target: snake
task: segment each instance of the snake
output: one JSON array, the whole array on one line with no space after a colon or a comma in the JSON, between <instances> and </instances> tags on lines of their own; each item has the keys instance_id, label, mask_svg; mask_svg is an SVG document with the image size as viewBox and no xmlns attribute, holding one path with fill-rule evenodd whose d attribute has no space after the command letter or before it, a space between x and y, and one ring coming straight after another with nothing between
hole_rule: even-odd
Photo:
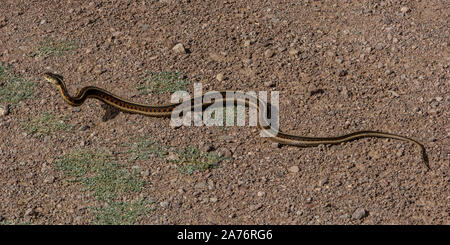
<instances>
[{"instance_id":1,"label":"snake","mask_svg":"<svg viewBox=\"0 0 450 245\"><path fill-rule=\"evenodd\" d=\"M88 86L81 88L75 96L70 95L65 84L63 76L53 73L47 72L42 75L47 81L57 86L64 101L70 105L75 107L80 106L89 98L93 98L101 101L123 112L143 115L151 117L170 117L183 102L160 105L156 105L142 104L130 101L113 94L101 88L93 86ZM430 170L429 162L424 145L414 139L396 134L376 131L359 131L335 137L310 137L294 135L285 133L279 130L274 130L269 123L257 121L258 128L271 140L282 145L288 145L300 147L309 147L323 145L334 145L358 139L369 137L395 139L412 143L419 146L424 165ZM230 98L225 95L229 92L235 91L217 91L219 99L214 103L223 103L227 105L231 104L242 103L249 107L255 107L260 114L269 113L267 108L268 102L261 103L260 98ZM192 109L199 105L195 102L199 99L194 97L184 105L188 106ZM213 101L201 103L202 110L213 105ZM266 118L260 116L260 120Z\"/></svg>"}]
</instances>

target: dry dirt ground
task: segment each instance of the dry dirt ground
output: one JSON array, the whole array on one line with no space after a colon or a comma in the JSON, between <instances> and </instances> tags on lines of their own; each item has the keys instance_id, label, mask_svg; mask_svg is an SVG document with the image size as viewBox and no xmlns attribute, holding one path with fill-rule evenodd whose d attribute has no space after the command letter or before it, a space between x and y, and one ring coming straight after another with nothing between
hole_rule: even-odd
<instances>
[{"instance_id":1,"label":"dry dirt ground","mask_svg":"<svg viewBox=\"0 0 450 245\"><path fill-rule=\"evenodd\" d=\"M36 1L0 0L0 106L0 223L5 224L450 224L449 165L450 128L449 121L449 3L440 0L395 1L385 0L345 1L174 1ZM121 113L109 115L97 100L88 100L83 106L74 108L64 102L55 86L44 81L41 75L45 70L63 75L72 94L85 86L99 86L125 98L142 103L157 104L169 102L170 92L152 90L146 95L141 88L153 79L168 84L174 76L178 83L187 82L186 89L192 93L194 83L203 83L203 90L280 91L280 129L294 134L312 136L334 136L361 130L376 130L396 133L416 139L425 144L432 170L424 168L418 148L410 143L396 140L367 138L337 145L302 148L279 146L260 136L256 127L171 127L168 119Z\"/></svg>"}]
</instances>

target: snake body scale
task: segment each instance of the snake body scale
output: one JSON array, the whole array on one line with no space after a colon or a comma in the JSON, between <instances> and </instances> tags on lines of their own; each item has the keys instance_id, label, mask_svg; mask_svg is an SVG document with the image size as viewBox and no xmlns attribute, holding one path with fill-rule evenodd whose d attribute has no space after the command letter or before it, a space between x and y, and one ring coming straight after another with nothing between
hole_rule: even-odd
<instances>
[{"instance_id":1,"label":"snake body scale","mask_svg":"<svg viewBox=\"0 0 450 245\"><path fill-rule=\"evenodd\" d=\"M129 113L134 113L152 117L170 117L172 113L183 102L163 105L152 105L136 103L119 97L103 89L92 86L82 87L75 96L71 96L68 92L63 77L59 75L51 73L44 73L44 78L49 82L57 86L63 99L72 106L80 106L89 98L95 98L121 111ZM429 165L425 147L419 142L413 139L400 135L375 131L359 131L335 137L309 137L293 135L282 132L278 130L274 130L269 126L261 126L264 125L271 125L266 122L263 124L258 121L258 128L268 135L270 140L285 145L289 145L301 147L317 146L323 144L338 144L362 138L370 137L387 138L400 140L413 143L419 147L420 149L424 164L426 165L427 169L431 169ZM257 103L253 100L238 101L235 97L233 103L242 103L248 107L252 106L257 108L259 113L268 113L267 107L267 103ZM222 102L225 104L229 99L225 95L228 91L219 91L223 99L213 102L218 103ZM213 104L212 102L206 102L201 105L203 109ZM195 98L191 98L191 109L197 105L194 104ZM261 120L267 117L260 117ZM259 102L259 98L255 98Z\"/></svg>"}]
</instances>

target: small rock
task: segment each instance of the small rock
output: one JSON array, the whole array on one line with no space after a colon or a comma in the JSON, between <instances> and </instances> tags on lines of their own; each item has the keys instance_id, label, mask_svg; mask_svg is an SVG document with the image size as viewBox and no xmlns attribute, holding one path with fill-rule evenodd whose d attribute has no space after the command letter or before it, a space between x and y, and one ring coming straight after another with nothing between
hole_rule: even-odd
<instances>
[{"instance_id":1,"label":"small rock","mask_svg":"<svg viewBox=\"0 0 450 245\"><path fill-rule=\"evenodd\" d=\"M398 98L400 95L396 92L391 90L387 90L394 96L392 97Z\"/></svg>"},{"instance_id":2,"label":"small rock","mask_svg":"<svg viewBox=\"0 0 450 245\"><path fill-rule=\"evenodd\" d=\"M264 56L267 58L271 58L274 54L274 51L272 49L268 49L264 52Z\"/></svg>"},{"instance_id":3,"label":"small rock","mask_svg":"<svg viewBox=\"0 0 450 245\"><path fill-rule=\"evenodd\" d=\"M214 181L210 180L208 180L208 189L210 190L214 190L215 189L215 185Z\"/></svg>"},{"instance_id":4,"label":"small rock","mask_svg":"<svg viewBox=\"0 0 450 245\"><path fill-rule=\"evenodd\" d=\"M258 191L257 196L259 197L263 197L265 194L266 193L262 191Z\"/></svg>"},{"instance_id":5,"label":"small rock","mask_svg":"<svg viewBox=\"0 0 450 245\"><path fill-rule=\"evenodd\" d=\"M228 135L222 135L218 136L218 139L221 141L225 141L227 143L232 143L233 141L232 137Z\"/></svg>"},{"instance_id":6,"label":"small rock","mask_svg":"<svg viewBox=\"0 0 450 245\"><path fill-rule=\"evenodd\" d=\"M326 178L322 178L319 182L319 185L322 186L328 183L329 181L328 177L324 177Z\"/></svg>"},{"instance_id":7,"label":"small rock","mask_svg":"<svg viewBox=\"0 0 450 245\"><path fill-rule=\"evenodd\" d=\"M305 203L308 204L310 204L312 202L312 198L310 197L307 198Z\"/></svg>"},{"instance_id":8,"label":"small rock","mask_svg":"<svg viewBox=\"0 0 450 245\"><path fill-rule=\"evenodd\" d=\"M52 184L54 182L55 178L54 176L50 175L46 177L43 182L48 184Z\"/></svg>"},{"instance_id":9,"label":"small rock","mask_svg":"<svg viewBox=\"0 0 450 245\"><path fill-rule=\"evenodd\" d=\"M358 208L358 210L357 208L353 214L352 213L352 218L354 219L358 219L358 220L363 218L366 217L367 213L367 211L363 208Z\"/></svg>"},{"instance_id":10,"label":"small rock","mask_svg":"<svg viewBox=\"0 0 450 245\"><path fill-rule=\"evenodd\" d=\"M244 46L247 47L248 47L252 44L251 40L245 40L244 42Z\"/></svg>"},{"instance_id":11,"label":"small rock","mask_svg":"<svg viewBox=\"0 0 450 245\"><path fill-rule=\"evenodd\" d=\"M203 189L206 189L207 185L205 182L199 182L195 184L194 188L197 189L201 189L199 190Z\"/></svg>"},{"instance_id":12,"label":"small rock","mask_svg":"<svg viewBox=\"0 0 450 245\"><path fill-rule=\"evenodd\" d=\"M438 111L436 109L432 108L433 109L429 109L428 112L429 115L433 116L437 115Z\"/></svg>"},{"instance_id":13,"label":"small rock","mask_svg":"<svg viewBox=\"0 0 450 245\"><path fill-rule=\"evenodd\" d=\"M232 156L232 152L229 149L222 147L220 148L219 148L217 152L222 156L226 158L230 158Z\"/></svg>"},{"instance_id":14,"label":"small rock","mask_svg":"<svg viewBox=\"0 0 450 245\"><path fill-rule=\"evenodd\" d=\"M172 49L173 51L177 53L184 54L186 53L186 51L183 45L184 44L179 43L175 45Z\"/></svg>"},{"instance_id":15,"label":"small rock","mask_svg":"<svg viewBox=\"0 0 450 245\"><path fill-rule=\"evenodd\" d=\"M84 125L80 127L80 131L85 131L91 128L90 127L89 125Z\"/></svg>"},{"instance_id":16,"label":"small rock","mask_svg":"<svg viewBox=\"0 0 450 245\"><path fill-rule=\"evenodd\" d=\"M211 197L210 200L210 202L214 203L218 201L218 198L216 197Z\"/></svg>"},{"instance_id":17,"label":"small rock","mask_svg":"<svg viewBox=\"0 0 450 245\"><path fill-rule=\"evenodd\" d=\"M344 69L340 70L338 75L341 77L346 76L348 73L348 71Z\"/></svg>"},{"instance_id":18,"label":"small rock","mask_svg":"<svg viewBox=\"0 0 450 245\"><path fill-rule=\"evenodd\" d=\"M50 168L47 164L43 163L41 169L41 173L46 173L44 172L50 171L51 167Z\"/></svg>"},{"instance_id":19,"label":"small rock","mask_svg":"<svg viewBox=\"0 0 450 245\"><path fill-rule=\"evenodd\" d=\"M441 96L437 97L436 98L435 97L436 101L441 102L443 99L443 97L439 97Z\"/></svg>"},{"instance_id":20,"label":"small rock","mask_svg":"<svg viewBox=\"0 0 450 245\"><path fill-rule=\"evenodd\" d=\"M201 144L199 148L201 151L206 152L210 152L214 150L215 149L213 144L209 143L203 143L205 144Z\"/></svg>"},{"instance_id":21,"label":"small rock","mask_svg":"<svg viewBox=\"0 0 450 245\"><path fill-rule=\"evenodd\" d=\"M26 210L24 214L24 216L31 216L35 214L35 212L33 208L30 208Z\"/></svg>"},{"instance_id":22,"label":"small rock","mask_svg":"<svg viewBox=\"0 0 450 245\"><path fill-rule=\"evenodd\" d=\"M82 224L83 218L82 216L78 216L74 218L74 223L77 224Z\"/></svg>"},{"instance_id":23,"label":"small rock","mask_svg":"<svg viewBox=\"0 0 450 245\"><path fill-rule=\"evenodd\" d=\"M403 156L404 154L404 149L400 149L396 152L396 156L399 157Z\"/></svg>"},{"instance_id":24,"label":"small rock","mask_svg":"<svg viewBox=\"0 0 450 245\"><path fill-rule=\"evenodd\" d=\"M215 61L220 62L224 60L226 58L223 55L213 52L209 54L210 58Z\"/></svg>"},{"instance_id":25,"label":"small rock","mask_svg":"<svg viewBox=\"0 0 450 245\"><path fill-rule=\"evenodd\" d=\"M150 176L150 172L147 168L147 170L140 171L142 172L140 174L145 177Z\"/></svg>"},{"instance_id":26,"label":"small rock","mask_svg":"<svg viewBox=\"0 0 450 245\"><path fill-rule=\"evenodd\" d=\"M299 54L299 50L295 49L289 49L288 54L289 52L289 54L294 56Z\"/></svg>"},{"instance_id":27,"label":"small rock","mask_svg":"<svg viewBox=\"0 0 450 245\"><path fill-rule=\"evenodd\" d=\"M285 47L280 47L277 49L279 53L286 51L288 49Z\"/></svg>"},{"instance_id":28,"label":"small rock","mask_svg":"<svg viewBox=\"0 0 450 245\"><path fill-rule=\"evenodd\" d=\"M224 74L223 73L219 73L218 75L217 73L216 79L219 81L223 81L224 79Z\"/></svg>"},{"instance_id":29,"label":"small rock","mask_svg":"<svg viewBox=\"0 0 450 245\"><path fill-rule=\"evenodd\" d=\"M299 168L298 166L292 166L288 168L288 171L292 173L298 173L300 169Z\"/></svg>"},{"instance_id":30,"label":"small rock","mask_svg":"<svg viewBox=\"0 0 450 245\"><path fill-rule=\"evenodd\" d=\"M0 116L5 116L9 114L9 107L7 104L6 106L0 105Z\"/></svg>"},{"instance_id":31,"label":"small rock","mask_svg":"<svg viewBox=\"0 0 450 245\"><path fill-rule=\"evenodd\" d=\"M168 208L169 207L169 203L165 201L161 202L160 201L160 206L164 208Z\"/></svg>"},{"instance_id":32,"label":"small rock","mask_svg":"<svg viewBox=\"0 0 450 245\"><path fill-rule=\"evenodd\" d=\"M382 43L378 43L377 45L376 43L375 49L378 50L382 50L384 47Z\"/></svg>"},{"instance_id":33,"label":"small rock","mask_svg":"<svg viewBox=\"0 0 450 245\"><path fill-rule=\"evenodd\" d=\"M369 151L368 155L370 158L375 160L380 159L381 155L379 151L374 150L370 150L372 151Z\"/></svg>"},{"instance_id":34,"label":"small rock","mask_svg":"<svg viewBox=\"0 0 450 245\"><path fill-rule=\"evenodd\" d=\"M255 211L261 208L262 208L263 205L261 204L258 204L254 205L250 205L250 211Z\"/></svg>"},{"instance_id":35,"label":"small rock","mask_svg":"<svg viewBox=\"0 0 450 245\"><path fill-rule=\"evenodd\" d=\"M345 219L349 219L351 216L349 214L345 214L343 215L342 215L338 218Z\"/></svg>"},{"instance_id":36,"label":"small rock","mask_svg":"<svg viewBox=\"0 0 450 245\"><path fill-rule=\"evenodd\" d=\"M275 82L270 80L271 81L268 81L264 82L264 86L269 87L275 87L276 83L275 85Z\"/></svg>"},{"instance_id":37,"label":"small rock","mask_svg":"<svg viewBox=\"0 0 450 245\"><path fill-rule=\"evenodd\" d=\"M404 14L410 12L410 9L406 6L402 6L404 7L401 7L400 11Z\"/></svg>"},{"instance_id":38,"label":"small rock","mask_svg":"<svg viewBox=\"0 0 450 245\"><path fill-rule=\"evenodd\" d=\"M177 153L173 152L169 152L167 158L167 159L171 161L175 161L179 159L179 157Z\"/></svg>"}]
</instances>

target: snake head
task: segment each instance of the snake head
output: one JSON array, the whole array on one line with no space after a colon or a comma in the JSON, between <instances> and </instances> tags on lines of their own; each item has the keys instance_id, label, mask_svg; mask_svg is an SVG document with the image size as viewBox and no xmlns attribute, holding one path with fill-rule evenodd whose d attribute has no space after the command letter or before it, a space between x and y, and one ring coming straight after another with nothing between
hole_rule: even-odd
<instances>
[{"instance_id":1,"label":"snake head","mask_svg":"<svg viewBox=\"0 0 450 245\"><path fill-rule=\"evenodd\" d=\"M44 77L47 81L56 85L62 85L63 83L63 77L60 75L55 74L47 72L43 74Z\"/></svg>"}]
</instances>

